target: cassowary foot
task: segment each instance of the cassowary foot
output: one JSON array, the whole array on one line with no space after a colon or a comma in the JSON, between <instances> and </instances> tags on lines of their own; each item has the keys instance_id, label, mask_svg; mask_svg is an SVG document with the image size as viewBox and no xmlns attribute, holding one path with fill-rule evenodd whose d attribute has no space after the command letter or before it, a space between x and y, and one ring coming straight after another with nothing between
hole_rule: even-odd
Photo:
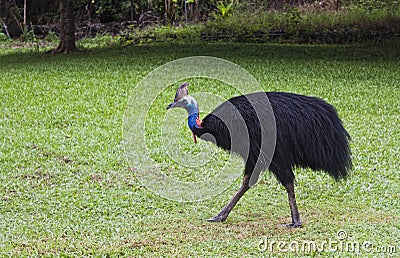
<instances>
[{"instance_id":1,"label":"cassowary foot","mask_svg":"<svg viewBox=\"0 0 400 258\"><path fill-rule=\"evenodd\" d=\"M226 220L226 217L220 216L216 215L218 216L215 216L211 218L207 219L207 222L222 222Z\"/></svg>"},{"instance_id":2,"label":"cassowary foot","mask_svg":"<svg viewBox=\"0 0 400 258\"><path fill-rule=\"evenodd\" d=\"M289 228L298 228L302 227L302 223L300 222L296 222L298 223L283 224L284 227Z\"/></svg>"}]
</instances>

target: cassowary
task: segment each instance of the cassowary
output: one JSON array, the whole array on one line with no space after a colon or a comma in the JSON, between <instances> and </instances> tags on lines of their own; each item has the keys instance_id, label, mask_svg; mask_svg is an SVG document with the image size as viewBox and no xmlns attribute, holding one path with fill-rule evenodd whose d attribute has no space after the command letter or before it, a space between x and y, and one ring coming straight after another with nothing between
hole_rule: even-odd
<instances>
[{"instance_id":1,"label":"cassowary","mask_svg":"<svg viewBox=\"0 0 400 258\"><path fill-rule=\"evenodd\" d=\"M167 106L167 109L178 107L186 109L188 113L188 124L195 138L200 137L207 140L211 139L219 147L236 153L243 157L245 161L244 176L242 186L218 215L207 220L213 222L225 221L233 208L246 191L255 183L251 181L252 174L269 169L287 191L291 213L292 223L285 225L294 228L302 226L296 202L294 187L295 177L293 173L293 168L300 167L325 171L336 180L345 178L352 167L351 154L349 145L350 137L333 107L322 99L290 93L278 92L260 92L234 97L221 104L201 121L199 117L199 111L197 102L192 96L188 95L188 83L183 83L178 89L173 103ZM265 152L261 144L269 139L262 139L262 124L270 119L262 119L263 114L268 117L268 112L262 112L268 108L272 109L275 120L276 138L275 145L270 162L263 162ZM239 115L246 126L248 137L234 136L239 131L234 128ZM270 106L265 104L267 96ZM235 140L240 142L234 148ZM241 148L241 144L249 147Z\"/></svg>"}]
</instances>

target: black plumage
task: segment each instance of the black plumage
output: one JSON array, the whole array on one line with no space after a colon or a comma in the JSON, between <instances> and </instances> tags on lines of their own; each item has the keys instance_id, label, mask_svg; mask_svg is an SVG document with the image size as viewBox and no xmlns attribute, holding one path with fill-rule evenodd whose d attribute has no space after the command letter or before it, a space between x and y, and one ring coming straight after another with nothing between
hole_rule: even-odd
<instances>
[{"instance_id":1,"label":"black plumage","mask_svg":"<svg viewBox=\"0 0 400 258\"><path fill-rule=\"evenodd\" d=\"M294 228L302 226L296 203L294 188L295 177L292 170L297 167L310 168L314 170L326 171L329 175L338 180L347 176L352 167L351 154L349 145L350 137L343 125L335 109L330 104L319 98L281 92L259 92L232 98L220 105L202 120L201 126L195 126L191 128L195 135L206 140L214 141L221 148L238 153L245 161L244 177L242 186L236 194L217 216L213 217L208 221L224 221L241 197L253 184L251 178L252 174L268 169L274 174L279 181L287 190L293 223L287 225ZM260 133L266 128L273 128L277 131L265 134ZM275 144L272 154L272 160L268 153L268 148ZM236 128L240 119L243 119L242 128ZM275 123L274 126L262 126L266 123ZM266 147L262 147L262 141L267 141ZM247 132L248 136L243 136L243 131ZM265 96L270 101L270 107L267 102ZM271 107L275 119L272 118ZM263 138L266 135L272 136Z\"/></svg>"}]
</instances>

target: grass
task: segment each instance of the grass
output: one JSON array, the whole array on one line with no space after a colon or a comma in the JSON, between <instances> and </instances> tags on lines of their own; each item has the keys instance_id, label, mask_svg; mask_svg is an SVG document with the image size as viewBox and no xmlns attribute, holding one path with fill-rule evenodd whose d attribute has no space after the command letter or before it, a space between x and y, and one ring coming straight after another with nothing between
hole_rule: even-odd
<instances>
[{"instance_id":1,"label":"grass","mask_svg":"<svg viewBox=\"0 0 400 258\"><path fill-rule=\"evenodd\" d=\"M375 252L393 246L397 256L400 252L399 195L400 109L399 94L400 68L398 50L364 45L340 46L257 45L247 44L170 45L158 44L138 47L93 49L70 55L50 55L23 49L1 49L0 126L0 248L1 256L199 256L277 256L316 255L331 257L356 255L355 252L326 247L324 252L284 252L275 245L261 253L263 244L260 240L301 244L307 241L323 242L338 241L337 232L343 230L348 234L344 242L372 243L371 253L361 248L362 256L385 255ZM304 225L301 229L291 230L276 226L290 221L289 208L285 191L271 175L267 174L261 182L244 196L225 223L211 224L203 221L218 212L240 185L240 179L221 194L205 201L182 203L161 198L142 186L135 177L135 169L125 158L122 140L122 125L129 94L142 94L135 91L135 86L153 69L175 59L194 55L212 55L232 61L247 69L267 91L280 90L322 97L335 106L351 136L355 170L347 181L337 183L323 173L300 169L296 170L298 203ZM168 160L156 149L161 147L159 120L165 116L165 106L173 99L175 86L170 86L153 104L148 116L146 133L155 136L146 139L150 150L154 150L154 158L162 163ZM214 163L182 174L173 169L169 170L170 176L194 181L204 179L204 175L211 175L222 165L217 157ZM227 97L236 93L232 90L211 80L192 79L195 86L190 92L202 91L215 92ZM203 143L194 146L189 130L184 127L186 116L181 112L182 125L177 136L182 138L182 149L201 148ZM211 106L198 98L200 108L205 113ZM216 84L220 85L221 92L212 87Z\"/></svg>"}]
</instances>

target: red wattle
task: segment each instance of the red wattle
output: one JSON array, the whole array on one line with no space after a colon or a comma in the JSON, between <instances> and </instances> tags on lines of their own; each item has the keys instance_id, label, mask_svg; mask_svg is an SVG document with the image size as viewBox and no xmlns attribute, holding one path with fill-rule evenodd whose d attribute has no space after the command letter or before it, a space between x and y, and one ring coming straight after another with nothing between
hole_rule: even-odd
<instances>
[{"instance_id":1,"label":"red wattle","mask_svg":"<svg viewBox=\"0 0 400 258\"><path fill-rule=\"evenodd\" d=\"M197 126L202 127L202 123L203 121L199 118L201 117L197 117L196 120L196 122Z\"/></svg>"}]
</instances>

